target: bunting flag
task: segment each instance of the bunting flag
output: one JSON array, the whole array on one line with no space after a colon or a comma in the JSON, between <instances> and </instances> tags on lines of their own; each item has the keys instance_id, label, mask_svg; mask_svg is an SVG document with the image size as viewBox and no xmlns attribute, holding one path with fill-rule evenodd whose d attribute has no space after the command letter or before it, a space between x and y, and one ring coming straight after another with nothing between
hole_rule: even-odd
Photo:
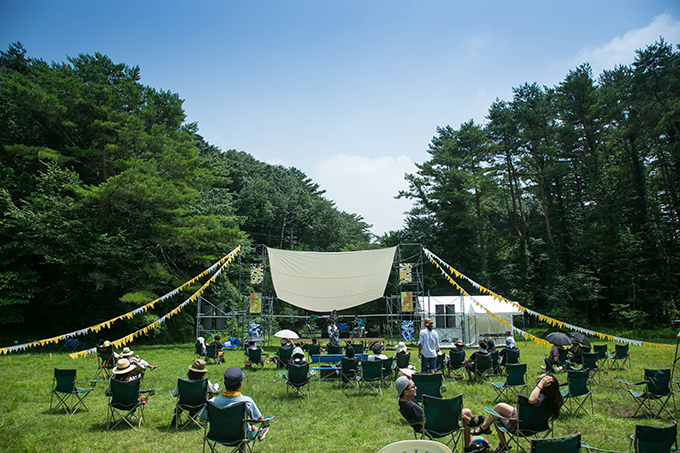
<instances>
[{"instance_id":1,"label":"bunting flag","mask_svg":"<svg viewBox=\"0 0 680 453\"><path fill-rule=\"evenodd\" d=\"M528 314L537 318L541 321L558 328L578 332L604 340L644 347L653 347L664 350L671 351L675 349L675 345L662 344L639 341L610 335L594 331L557 320L524 307L518 303L507 299L497 294L481 285L458 271L444 261L421 244L426 256L431 263L440 270L445 279L455 287L465 296L469 295L449 274L466 281L482 293L490 295L496 299L510 304L517 308L520 312ZM538 338L511 325L488 310L471 296L474 303L485 311L490 316L502 324L506 325L526 339L543 346L550 347L550 343L545 340Z\"/></svg>"},{"instance_id":2,"label":"bunting flag","mask_svg":"<svg viewBox=\"0 0 680 453\"><path fill-rule=\"evenodd\" d=\"M172 298L187 287L215 271L215 269L219 269L207 283L199 290L201 294L210 283L214 282L216 277L225 266L229 264L240 250L241 244L200 274L186 282L182 285L157 299L120 316L89 327L55 337L36 341L24 344L12 346L4 348L0 348L0 354L6 354L19 351L24 351L32 347L47 345L78 336L84 335L91 332L97 333L104 328L109 328L115 322L122 319L132 319L132 317L149 309L154 307L155 304ZM74 358L73 355L88 354L96 352L96 347L85 351L81 351L70 355ZM188 302L186 301L177 308L184 307ZM171 312L170 316L176 313Z\"/></svg>"}]
</instances>

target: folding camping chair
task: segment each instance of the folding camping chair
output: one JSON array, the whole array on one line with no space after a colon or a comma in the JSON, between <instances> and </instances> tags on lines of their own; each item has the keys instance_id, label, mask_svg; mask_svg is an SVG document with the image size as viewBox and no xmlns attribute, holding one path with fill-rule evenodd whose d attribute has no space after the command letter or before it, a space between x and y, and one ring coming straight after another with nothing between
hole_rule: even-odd
<instances>
[{"instance_id":1,"label":"folding camping chair","mask_svg":"<svg viewBox=\"0 0 680 453\"><path fill-rule=\"evenodd\" d=\"M531 439L531 453L579 453L581 450L581 434L577 433L569 436L557 438L545 439Z\"/></svg>"},{"instance_id":2,"label":"folding camping chair","mask_svg":"<svg viewBox=\"0 0 680 453\"><path fill-rule=\"evenodd\" d=\"M453 446L449 446L454 452L463 431L463 428L460 422L462 411L462 394L455 397L446 399L425 395L423 397L423 410L425 422L421 432L423 438L427 437L432 440L440 440L450 436L452 437L447 442L442 442L448 446L453 442Z\"/></svg>"},{"instance_id":3,"label":"folding camping chair","mask_svg":"<svg viewBox=\"0 0 680 453\"><path fill-rule=\"evenodd\" d=\"M506 349L505 352L505 359L503 362L502 366L505 367L510 364L518 364L519 362L520 353L519 349Z\"/></svg>"},{"instance_id":4,"label":"folding camping chair","mask_svg":"<svg viewBox=\"0 0 680 453\"><path fill-rule=\"evenodd\" d=\"M257 366L264 370L266 362L264 356L262 349L258 348L252 349L246 347L245 360L244 366L253 368L253 369Z\"/></svg>"},{"instance_id":5,"label":"folding camping chair","mask_svg":"<svg viewBox=\"0 0 680 453\"><path fill-rule=\"evenodd\" d=\"M463 378L464 369L465 353L464 351L455 351L451 350L449 354L448 370L449 376L451 376Z\"/></svg>"},{"instance_id":6,"label":"folding camping chair","mask_svg":"<svg viewBox=\"0 0 680 453\"><path fill-rule=\"evenodd\" d=\"M598 363L599 358L599 354L595 352L591 353L583 353L582 370L587 370L589 373L589 380L597 383L597 380L595 378L599 370Z\"/></svg>"},{"instance_id":7,"label":"folding camping chair","mask_svg":"<svg viewBox=\"0 0 680 453\"><path fill-rule=\"evenodd\" d=\"M500 351L496 350L490 353L491 367L490 372L486 375L491 376L497 376L501 374L500 363L500 357L499 352Z\"/></svg>"},{"instance_id":8,"label":"folding camping chair","mask_svg":"<svg viewBox=\"0 0 680 453\"><path fill-rule=\"evenodd\" d=\"M488 379L489 375L492 371L491 354L478 353L475 356L476 358L474 362L475 366L474 371L474 375L475 379L480 378L484 380Z\"/></svg>"},{"instance_id":9,"label":"folding camping chair","mask_svg":"<svg viewBox=\"0 0 680 453\"><path fill-rule=\"evenodd\" d=\"M393 366L393 357L389 357L389 358L381 360L382 364L382 384L387 386L387 380L392 378L394 373Z\"/></svg>"},{"instance_id":10,"label":"folding camping chair","mask_svg":"<svg viewBox=\"0 0 680 453\"><path fill-rule=\"evenodd\" d=\"M197 381L189 381L182 379L178 379L177 383L178 395L173 418L174 424L176 430L181 430L192 423L201 428L203 428L198 417L202 409L204 408L207 401L207 385L208 381L204 379ZM182 413L186 413L187 419L182 422Z\"/></svg>"},{"instance_id":11,"label":"folding camping chair","mask_svg":"<svg viewBox=\"0 0 680 453\"><path fill-rule=\"evenodd\" d=\"M132 379L128 381L119 381L115 379L109 379L109 387L106 392L109 397L107 413L107 420L106 431L114 428L123 421L130 427L135 428L135 420L138 429L141 425L144 418L144 410L146 398L143 399L139 397L145 393L150 396L154 394L157 388L153 388L145 391L140 391L141 379Z\"/></svg>"},{"instance_id":12,"label":"folding camping chair","mask_svg":"<svg viewBox=\"0 0 680 453\"><path fill-rule=\"evenodd\" d=\"M310 344L308 348L308 352L310 355L315 354L320 354L321 352L321 344L319 343L315 343L317 344Z\"/></svg>"},{"instance_id":13,"label":"folding camping chair","mask_svg":"<svg viewBox=\"0 0 680 453\"><path fill-rule=\"evenodd\" d=\"M522 395L518 395L517 402L518 418L514 421L499 414L490 408L484 408L484 410L500 419L494 422L496 428L505 434L510 439L506 439L509 447L512 442L522 451L526 453L527 450L522 446L520 440L525 440L530 441L531 437L537 439L541 437L545 438L553 431L545 407L530 404L527 397ZM502 423L502 419L509 422L508 428Z\"/></svg>"},{"instance_id":14,"label":"folding camping chair","mask_svg":"<svg viewBox=\"0 0 680 453\"><path fill-rule=\"evenodd\" d=\"M277 355L273 356L276 362L277 369L287 368L292 356L293 347L286 347L284 348L279 348L277 351Z\"/></svg>"},{"instance_id":15,"label":"folding camping chair","mask_svg":"<svg viewBox=\"0 0 680 453\"><path fill-rule=\"evenodd\" d=\"M593 405L592 394L588 387L589 372L586 368L582 370L571 370L567 372L568 379L566 384L567 388L561 391L564 403L563 407L567 413L576 416L581 409L589 415L593 415ZM589 413L585 405L588 400L590 400L591 406L591 410Z\"/></svg>"},{"instance_id":16,"label":"folding camping chair","mask_svg":"<svg viewBox=\"0 0 680 453\"><path fill-rule=\"evenodd\" d=\"M73 369L59 369L55 368L54 373L53 384L50 401L50 412L53 413L61 407L69 415L74 414L81 405L88 412L89 410L83 401L94 388L97 381L89 381L91 388L81 388L76 385L80 382L76 381L77 370ZM58 400L56 406L52 409L54 397Z\"/></svg>"},{"instance_id":17,"label":"folding camping chair","mask_svg":"<svg viewBox=\"0 0 680 453\"><path fill-rule=\"evenodd\" d=\"M357 388L359 387L358 379L358 367L359 361L357 357L350 359L346 357L341 357L340 369L337 371L340 375L340 386L342 387L347 384Z\"/></svg>"},{"instance_id":18,"label":"folding camping chair","mask_svg":"<svg viewBox=\"0 0 680 453\"><path fill-rule=\"evenodd\" d=\"M506 366L506 378L505 382L490 382L497 394L494 402L498 402L503 398L511 395L515 399L526 386L525 377L527 365L525 364L510 364Z\"/></svg>"},{"instance_id":19,"label":"folding camping chair","mask_svg":"<svg viewBox=\"0 0 680 453\"><path fill-rule=\"evenodd\" d=\"M438 354L436 358L435 371L436 373L440 373L445 374L447 370L446 358L446 354Z\"/></svg>"},{"instance_id":20,"label":"folding camping chair","mask_svg":"<svg viewBox=\"0 0 680 453\"><path fill-rule=\"evenodd\" d=\"M598 354L598 368L602 370L606 370L608 363L608 356L609 356L607 348L607 344L600 345L592 345L593 352Z\"/></svg>"},{"instance_id":21,"label":"folding camping chair","mask_svg":"<svg viewBox=\"0 0 680 453\"><path fill-rule=\"evenodd\" d=\"M207 364L217 364L219 357L218 351L217 350L216 345L207 345L206 348L205 360Z\"/></svg>"},{"instance_id":22,"label":"folding camping chair","mask_svg":"<svg viewBox=\"0 0 680 453\"><path fill-rule=\"evenodd\" d=\"M279 371L280 376L286 383L286 395L289 396L289 388L293 390L293 394L291 396L299 395L304 397L303 391L305 384L307 387L307 399L310 399L310 385L311 377L309 374L309 363L303 364L291 364L288 369L288 375L287 377L284 371Z\"/></svg>"},{"instance_id":23,"label":"folding camping chair","mask_svg":"<svg viewBox=\"0 0 680 453\"><path fill-rule=\"evenodd\" d=\"M637 383L630 383L623 379L619 379L620 383L624 384L629 393L638 404L638 406L633 416L636 417L641 408L645 408L649 414L654 416L650 418L658 418L664 410L675 421L675 404L674 393L670 387L671 373L670 369L663 369L659 370L649 369L645 369L644 374L645 380ZM631 387L645 385L644 392L639 392L631 389ZM673 409L672 413L667 407L667 403L672 399L673 405ZM656 404L659 411L655 411L652 406Z\"/></svg>"},{"instance_id":24,"label":"folding camping chair","mask_svg":"<svg viewBox=\"0 0 680 453\"><path fill-rule=\"evenodd\" d=\"M408 367L410 363L410 352L405 353L401 354L396 354L396 367L399 369L403 369L408 368Z\"/></svg>"},{"instance_id":25,"label":"folding camping chair","mask_svg":"<svg viewBox=\"0 0 680 453\"><path fill-rule=\"evenodd\" d=\"M442 385L443 381L443 377L441 373L437 373L433 374L429 373L421 374L423 373L413 374L412 379L417 388L417 393L413 400L418 402L422 401L423 395L434 396L438 398L442 398L442 392L445 391L446 387Z\"/></svg>"},{"instance_id":26,"label":"folding camping chair","mask_svg":"<svg viewBox=\"0 0 680 453\"><path fill-rule=\"evenodd\" d=\"M363 343L359 342L357 343L352 343L352 345L351 345L355 352L355 354L363 354L364 352L364 348Z\"/></svg>"},{"instance_id":27,"label":"folding camping chair","mask_svg":"<svg viewBox=\"0 0 680 453\"><path fill-rule=\"evenodd\" d=\"M614 354L608 354L608 358L611 362L610 369L615 369L613 368L621 369L625 368L630 369L629 358L629 344L615 344L615 350Z\"/></svg>"},{"instance_id":28,"label":"folding camping chair","mask_svg":"<svg viewBox=\"0 0 680 453\"><path fill-rule=\"evenodd\" d=\"M114 366L113 346L111 345L108 346L98 345L97 348L98 368L92 380L99 378L97 377L101 375L103 379L108 380L112 373Z\"/></svg>"},{"instance_id":29,"label":"folding camping chair","mask_svg":"<svg viewBox=\"0 0 680 453\"><path fill-rule=\"evenodd\" d=\"M204 438L203 453L207 444L211 452L216 453L217 444L233 448L232 453L239 452L248 451L252 453L253 449L253 444L259 435L259 430L254 430L248 431L248 424L261 424L261 428L266 428L274 416L264 416L262 421L247 419L246 402L237 403L223 408L219 408L209 401L206 405L207 420L208 424Z\"/></svg>"},{"instance_id":30,"label":"folding camping chair","mask_svg":"<svg viewBox=\"0 0 680 453\"><path fill-rule=\"evenodd\" d=\"M359 389L368 388L372 391L378 393L382 396L383 394L381 385L383 380L382 373L383 366L381 360L369 361L362 361L361 367L361 371L358 376Z\"/></svg>"},{"instance_id":31,"label":"folding camping chair","mask_svg":"<svg viewBox=\"0 0 680 453\"><path fill-rule=\"evenodd\" d=\"M666 453L677 452L677 424L675 423L667 427L661 427L642 425L636 424L635 431L631 438L628 453L633 448L635 453ZM589 451L597 451L613 453L622 453L616 451L597 448L582 442L582 446Z\"/></svg>"}]
</instances>

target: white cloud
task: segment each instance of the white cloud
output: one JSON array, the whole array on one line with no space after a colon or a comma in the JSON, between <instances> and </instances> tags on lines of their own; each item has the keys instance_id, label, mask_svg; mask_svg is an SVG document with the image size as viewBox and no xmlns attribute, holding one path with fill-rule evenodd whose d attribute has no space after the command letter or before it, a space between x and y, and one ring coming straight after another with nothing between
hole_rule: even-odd
<instances>
[{"instance_id":1,"label":"white cloud","mask_svg":"<svg viewBox=\"0 0 680 453\"><path fill-rule=\"evenodd\" d=\"M410 200L394 199L400 190L405 190L409 188L404 178L404 173L415 173L416 168L411 159L403 155L396 158L385 156L378 157L354 156L343 154L337 154L319 161L310 173L313 180L326 190L326 198L335 202L338 209L362 216L366 222L373 225L372 232L377 235L393 230L397 230L403 228L404 212L410 209L412 205Z\"/></svg>"},{"instance_id":2,"label":"white cloud","mask_svg":"<svg viewBox=\"0 0 680 453\"><path fill-rule=\"evenodd\" d=\"M624 65L631 65L634 61L636 49L643 49L656 42L662 37L669 43L673 44L680 41L680 20L675 19L670 13L664 13L655 17L649 25L643 28L631 30L622 36L618 36L602 46L592 46L584 47L574 59L574 67L588 61L593 69L593 74L596 78L604 70L612 70L617 64Z\"/></svg>"}]
</instances>

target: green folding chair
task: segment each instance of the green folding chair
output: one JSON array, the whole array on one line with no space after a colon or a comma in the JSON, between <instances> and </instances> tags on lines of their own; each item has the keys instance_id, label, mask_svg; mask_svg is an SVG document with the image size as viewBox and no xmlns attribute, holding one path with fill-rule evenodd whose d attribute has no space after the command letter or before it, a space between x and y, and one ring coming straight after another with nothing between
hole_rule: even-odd
<instances>
[{"instance_id":1,"label":"green folding chair","mask_svg":"<svg viewBox=\"0 0 680 453\"><path fill-rule=\"evenodd\" d=\"M106 430L108 431L123 422L133 428L139 428L144 420L144 414L145 402L139 398L143 394L154 395L156 387L145 391L140 391L140 379L134 379L127 381L119 381L115 379L110 379L107 394L109 398L107 413L107 421Z\"/></svg>"},{"instance_id":2,"label":"green folding chair","mask_svg":"<svg viewBox=\"0 0 680 453\"><path fill-rule=\"evenodd\" d=\"M443 381L443 377L441 373L434 373L436 374L427 373L423 374L419 373L413 375L411 378L417 388L416 396L414 397L414 401L421 402L424 395L433 396L438 398L442 398L442 391L446 388L442 386Z\"/></svg>"},{"instance_id":3,"label":"green folding chair","mask_svg":"<svg viewBox=\"0 0 680 453\"><path fill-rule=\"evenodd\" d=\"M527 397L522 395L518 395L517 402L518 418L514 420L505 417L497 413L491 408L484 408L484 410L500 419L494 422L496 428L505 434L509 446L513 443L517 446L518 450L526 453L528 451L522 446L522 441L526 441L528 445L531 439L547 438L552 432L552 428L547 411L542 405L534 405L530 404ZM509 422L508 428L503 424L502 420Z\"/></svg>"},{"instance_id":4,"label":"green folding chair","mask_svg":"<svg viewBox=\"0 0 680 453\"><path fill-rule=\"evenodd\" d=\"M366 388L371 390L373 392L383 395L382 388L383 377L382 375L383 365L381 360L377 360L373 361L363 361L361 365L361 371L358 375L359 388L362 389Z\"/></svg>"},{"instance_id":5,"label":"green folding chair","mask_svg":"<svg viewBox=\"0 0 680 453\"><path fill-rule=\"evenodd\" d=\"M308 351L310 355L315 354L320 354L321 352L321 344L319 343L315 343L317 344L310 344L308 348Z\"/></svg>"},{"instance_id":6,"label":"green folding chair","mask_svg":"<svg viewBox=\"0 0 680 453\"><path fill-rule=\"evenodd\" d=\"M205 406L207 401L207 387L208 381L204 379L197 381L189 381L182 379L177 379L177 385L178 393L173 420L175 429L181 430L193 423L198 427L203 428L198 417L198 416ZM186 420L181 420L184 414L186 415Z\"/></svg>"},{"instance_id":7,"label":"green folding chair","mask_svg":"<svg viewBox=\"0 0 680 453\"><path fill-rule=\"evenodd\" d=\"M505 382L490 382L497 394L494 403L511 396L513 400L527 387L525 379L527 364L510 364L506 366Z\"/></svg>"},{"instance_id":8,"label":"green folding chair","mask_svg":"<svg viewBox=\"0 0 680 453\"><path fill-rule=\"evenodd\" d=\"M436 359L435 370L436 373L443 373L443 374L447 371L446 356L445 354L439 354Z\"/></svg>"},{"instance_id":9,"label":"green folding chair","mask_svg":"<svg viewBox=\"0 0 680 453\"><path fill-rule=\"evenodd\" d=\"M245 353L246 357L244 366L253 368L258 367L263 370L265 367L266 360L263 356L263 351L259 348L253 349L247 348Z\"/></svg>"},{"instance_id":10,"label":"green folding chair","mask_svg":"<svg viewBox=\"0 0 680 453\"><path fill-rule=\"evenodd\" d=\"M363 354L364 350L364 348L363 343L352 343L352 346L355 352L355 354Z\"/></svg>"},{"instance_id":11,"label":"green folding chair","mask_svg":"<svg viewBox=\"0 0 680 453\"><path fill-rule=\"evenodd\" d=\"M104 380L108 380L112 374L112 370L115 366L113 352L113 345L105 346L97 346L98 367L93 379L97 379L100 375Z\"/></svg>"},{"instance_id":12,"label":"green folding chair","mask_svg":"<svg viewBox=\"0 0 680 453\"><path fill-rule=\"evenodd\" d=\"M601 370L606 370L607 366L608 366L609 356L607 344L600 345L593 345L593 352L598 354L598 368L603 369Z\"/></svg>"},{"instance_id":13,"label":"green folding chair","mask_svg":"<svg viewBox=\"0 0 680 453\"><path fill-rule=\"evenodd\" d=\"M461 379L464 375L464 371L465 351L456 351L450 350L449 355L448 370L449 376L459 376Z\"/></svg>"},{"instance_id":14,"label":"green folding chair","mask_svg":"<svg viewBox=\"0 0 680 453\"><path fill-rule=\"evenodd\" d=\"M625 368L630 369L629 358L630 360L629 351L629 344L616 344L614 354L607 354L611 364L609 369L621 369Z\"/></svg>"},{"instance_id":15,"label":"green folding chair","mask_svg":"<svg viewBox=\"0 0 680 453\"><path fill-rule=\"evenodd\" d=\"M644 408L647 414L651 418L658 418L664 410L674 421L675 417L675 404L674 393L671 389L670 385L671 369L663 369L659 370L651 369L645 369L644 374L645 380L637 383L631 383L623 379L618 380L625 386L628 392L638 404L638 406L633 416L634 418ZM645 385L644 391L640 392L631 389L633 387L640 386ZM673 411L668 410L667 403L672 400L673 406ZM653 409L656 404L658 410Z\"/></svg>"},{"instance_id":16,"label":"green folding chair","mask_svg":"<svg viewBox=\"0 0 680 453\"><path fill-rule=\"evenodd\" d=\"M287 368L292 356L293 347L290 348L282 348L278 350L278 355L275 356L277 365L277 368Z\"/></svg>"},{"instance_id":17,"label":"green folding chair","mask_svg":"<svg viewBox=\"0 0 680 453\"><path fill-rule=\"evenodd\" d=\"M496 350L490 353L491 366L491 369L489 373L488 372L488 376L497 376L501 374L500 361L500 355L498 350Z\"/></svg>"},{"instance_id":18,"label":"green folding chair","mask_svg":"<svg viewBox=\"0 0 680 453\"><path fill-rule=\"evenodd\" d=\"M425 422L421 432L423 438L427 437L432 440L437 440L449 446L454 452L463 431L463 427L460 422L463 407L462 404L462 394L455 397L446 399L434 397L426 395L423 396L423 410ZM442 441L449 436L452 437L446 442Z\"/></svg>"},{"instance_id":19,"label":"green folding chair","mask_svg":"<svg viewBox=\"0 0 680 453\"><path fill-rule=\"evenodd\" d=\"M631 439L628 451L629 453L634 448L634 453L666 453L677 452L677 424L675 423L667 427L661 427L641 425L637 424L633 435L631 435ZM623 453L613 450L607 450L591 446L582 441L582 446L589 451L594 451L610 453Z\"/></svg>"},{"instance_id":20,"label":"green folding chair","mask_svg":"<svg viewBox=\"0 0 680 453\"><path fill-rule=\"evenodd\" d=\"M505 356L505 360L503 364L504 367L511 364L518 364L519 362L520 353L519 349L506 349Z\"/></svg>"},{"instance_id":21,"label":"green folding chair","mask_svg":"<svg viewBox=\"0 0 680 453\"><path fill-rule=\"evenodd\" d=\"M593 382L597 383L596 376L599 370L598 363L599 358L599 354L595 352L591 353L584 353L583 356L582 368L581 369L589 371L589 380Z\"/></svg>"},{"instance_id":22,"label":"green folding chair","mask_svg":"<svg viewBox=\"0 0 680 453\"><path fill-rule=\"evenodd\" d=\"M207 345L206 348L205 360L207 364L217 364L219 357L216 345Z\"/></svg>"},{"instance_id":23,"label":"green folding chair","mask_svg":"<svg viewBox=\"0 0 680 453\"><path fill-rule=\"evenodd\" d=\"M217 452L217 445L233 448L232 453L247 451L252 453L254 443L258 436L258 430L248 430L248 424L261 424L262 428L267 427L273 416L265 416L263 421L248 419L246 408L246 402L237 403L223 408L216 407L212 402L208 401L206 408L207 419L208 425L204 436L203 451L205 453L205 447L208 446L213 453Z\"/></svg>"},{"instance_id":24,"label":"green folding chair","mask_svg":"<svg viewBox=\"0 0 680 453\"><path fill-rule=\"evenodd\" d=\"M563 409L568 413L574 416L581 410L592 416L593 411L593 405L592 394L588 387L589 375L589 370L570 370L567 374L567 388L560 391L564 401ZM591 410L589 413L585 405L589 399L591 406Z\"/></svg>"},{"instance_id":25,"label":"green folding chair","mask_svg":"<svg viewBox=\"0 0 680 453\"><path fill-rule=\"evenodd\" d=\"M307 386L307 399L311 398L310 397L311 376L309 374L309 366L308 362L303 364L291 364L288 369L288 375L287 377L284 371L279 371L280 376L286 383L286 395L290 397L297 396L295 395L305 396L303 392L305 386ZM289 395L289 390L293 391L292 395Z\"/></svg>"},{"instance_id":26,"label":"green folding chair","mask_svg":"<svg viewBox=\"0 0 680 453\"><path fill-rule=\"evenodd\" d=\"M91 388L82 388L77 386L80 382L76 380L77 370L73 369L59 369L55 368L50 403L50 412L53 413L59 408L63 408L66 414L72 415L82 406L85 410L89 412L89 410L85 404L84 400L93 389L98 381L81 381L90 383ZM53 409L53 402L56 397L56 405Z\"/></svg>"},{"instance_id":27,"label":"green folding chair","mask_svg":"<svg viewBox=\"0 0 680 453\"><path fill-rule=\"evenodd\" d=\"M492 372L491 354L477 353L475 361L474 377L477 379L487 380L489 376Z\"/></svg>"},{"instance_id":28,"label":"green folding chair","mask_svg":"<svg viewBox=\"0 0 680 453\"><path fill-rule=\"evenodd\" d=\"M340 375L340 386L342 387L348 384L353 387L359 388L358 377L358 358L350 359L346 357L341 357L340 369L337 371Z\"/></svg>"},{"instance_id":29,"label":"green folding chair","mask_svg":"<svg viewBox=\"0 0 680 453\"><path fill-rule=\"evenodd\" d=\"M396 367L400 369L408 368L408 367L410 363L410 353L405 353L403 354L397 354L396 357Z\"/></svg>"},{"instance_id":30,"label":"green folding chair","mask_svg":"<svg viewBox=\"0 0 680 453\"><path fill-rule=\"evenodd\" d=\"M392 378L394 374L393 365L393 357L388 357L390 358L381 360L382 364L382 385L389 385L388 379Z\"/></svg>"},{"instance_id":31,"label":"green folding chair","mask_svg":"<svg viewBox=\"0 0 680 453\"><path fill-rule=\"evenodd\" d=\"M558 438L542 439L531 439L531 453L579 453L581 450L581 432L573 435Z\"/></svg>"}]
</instances>

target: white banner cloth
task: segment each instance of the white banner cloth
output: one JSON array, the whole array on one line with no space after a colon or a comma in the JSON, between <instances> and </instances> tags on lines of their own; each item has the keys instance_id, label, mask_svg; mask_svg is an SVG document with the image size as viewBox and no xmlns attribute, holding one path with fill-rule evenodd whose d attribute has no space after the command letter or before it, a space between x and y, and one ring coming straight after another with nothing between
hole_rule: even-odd
<instances>
[{"instance_id":1,"label":"white banner cloth","mask_svg":"<svg viewBox=\"0 0 680 453\"><path fill-rule=\"evenodd\" d=\"M351 308L383 297L397 247L354 252L311 252L289 251L267 248L273 285L278 298L293 305L310 311L321 312Z\"/></svg>"}]
</instances>

